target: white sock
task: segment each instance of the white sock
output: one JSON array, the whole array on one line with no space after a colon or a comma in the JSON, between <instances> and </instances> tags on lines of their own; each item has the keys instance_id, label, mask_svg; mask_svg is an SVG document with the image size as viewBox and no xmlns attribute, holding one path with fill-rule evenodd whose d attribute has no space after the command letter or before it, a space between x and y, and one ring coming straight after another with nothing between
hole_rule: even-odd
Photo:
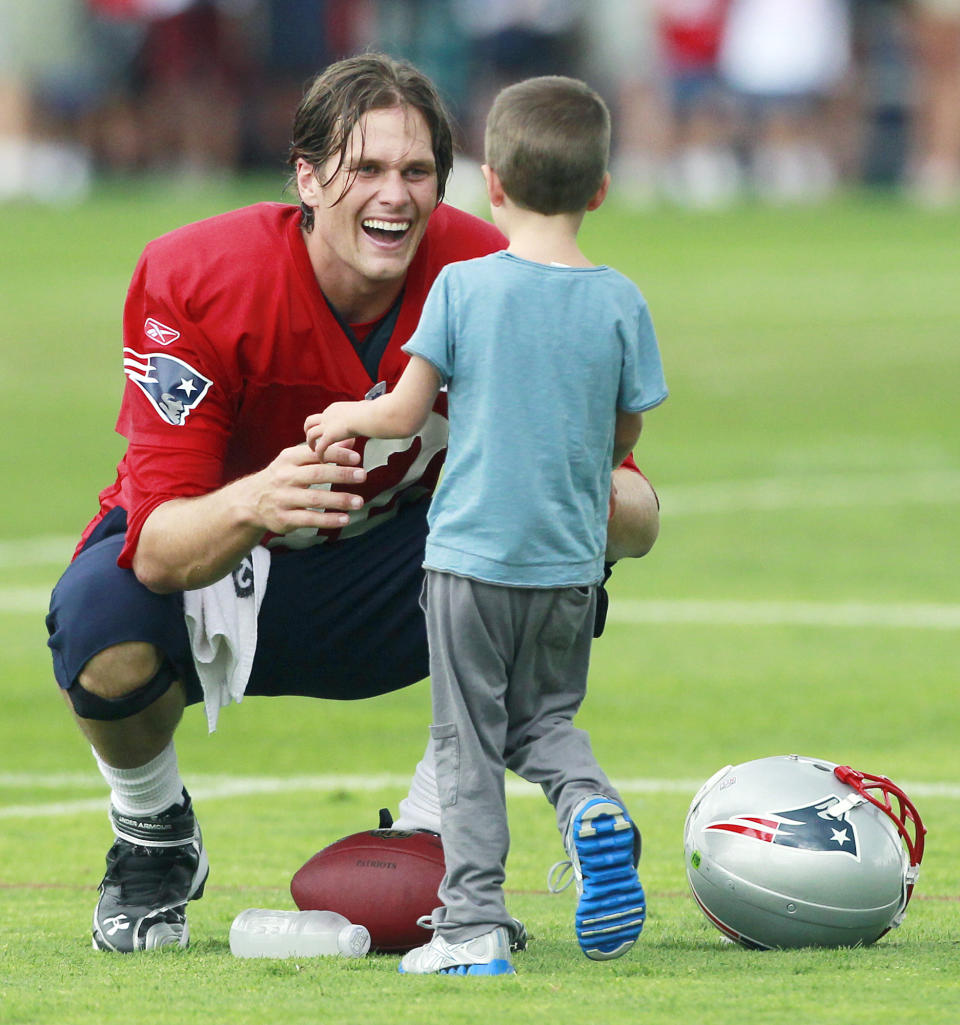
<instances>
[{"instance_id":1,"label":"white sock","mask_svg":"<svg viewBox=\"0 0 960 1025\"><path fill-rule=\"evenodd\" d=\"M399 802L398 817L394 823L394 828L407 830L426 829L440 834L440 806L437 785L435 760L432 742L428 742L423 758L417 765L409 787L408 796Z\"/></svg>"},{"instance_id":2,"label":"white sock","mask_svg":"<svg viewBox=\"0 0 960 1025\"><path fill-rule=\"evenodd\" d=\"M142 766L130 769L119 769L106 764L94 750L94 756L101 773L111 789L111 801L116 810L127 815L152 815L163 811L172 805L182 803L183 782L180 776L173 740L153 759Z\"/></svg>"}]
</instances>

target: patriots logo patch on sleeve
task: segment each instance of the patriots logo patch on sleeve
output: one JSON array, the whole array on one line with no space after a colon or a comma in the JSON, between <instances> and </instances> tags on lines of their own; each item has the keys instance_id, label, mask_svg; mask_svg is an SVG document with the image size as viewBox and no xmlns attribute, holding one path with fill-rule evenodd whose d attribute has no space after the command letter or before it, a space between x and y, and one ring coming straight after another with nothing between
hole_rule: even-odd
<instances>
[{"instance_id":1,"label":"patriots logo patch on sleeve","mask_svg":"<svg viewBox=\"0 0 960 1025\"><path fill-rule=\"evenodd\" d=\"M124 371L127 377L139 387L164 422L176 426L183 426L191 411L197 407L211 386L213 382L184 361L169 355L156 353L142 354L124 347Z\"/></svg>"}]
</instances>

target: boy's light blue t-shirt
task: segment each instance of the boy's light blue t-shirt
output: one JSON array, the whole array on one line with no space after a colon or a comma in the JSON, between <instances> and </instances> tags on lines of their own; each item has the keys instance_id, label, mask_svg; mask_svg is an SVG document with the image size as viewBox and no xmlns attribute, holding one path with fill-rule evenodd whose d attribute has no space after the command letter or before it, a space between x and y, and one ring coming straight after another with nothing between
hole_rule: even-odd
<instances>
[{"instance_id":1,"label":"boy's light blue t-shirt","mask_svg":"<svg viewBox=\"0 0 960 1025\"><path fill-rule=\"evenodd\" d=\"M450 435L444 472L430 509L424 566L490 582L518 586L554 587L592 584L602 579L616 408L637 413L660 404L667 394L658 347L646 303L636 286L620 273L608 267L576 268L543 265L502 252L445 267L431 288L417 329L403 350L430 361L448 388Z\"/></svg>"}]
</instances>

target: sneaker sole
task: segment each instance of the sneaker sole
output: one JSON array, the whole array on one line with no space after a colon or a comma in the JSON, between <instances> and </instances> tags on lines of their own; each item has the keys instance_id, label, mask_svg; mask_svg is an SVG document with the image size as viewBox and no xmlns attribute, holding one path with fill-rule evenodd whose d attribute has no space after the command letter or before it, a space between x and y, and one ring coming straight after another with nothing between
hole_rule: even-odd
<instances>
[{"instance_id":1,"label":"sneaker sole","mask_svg":"<svg viewBox=\"0 0 960 1025\"><path fill-rule=\"evenodd\" d=\"M510 975L517 974L511 962L500 959L496 959L488 963L453 966L439 969L435 972L425 973L411 973L404 970L401 965L397 967L400 974L436 974L466 976L487 976Z\"/></svg>"},{"instance_id":2,"label":"sneaker sole","mask_svg":"<svg viewBox=\"0 0 960 1025\"><path fill-rule=\"evenodd\" d=\"M582 875L582 890L575 917L576 934L581 949L589 959L606 960L620 957L630 949L642 931L645 919L645 896L633 863L634 831L630 818L618 803L597 798L585 806L574 819L573 836Z\"/></svg>"},{"instance_id":3,"label":"sneaker sole","mask_svg":"<svg viewBox=\"0 0 960 1025\"><path fill-rule=\"evenodd\" d=\"M510 962L497 959L486 964L468 965L463 965L441 970L441 974L450 975L490 976L515 974L515 969Z\"/></svg>"}]
</instances>

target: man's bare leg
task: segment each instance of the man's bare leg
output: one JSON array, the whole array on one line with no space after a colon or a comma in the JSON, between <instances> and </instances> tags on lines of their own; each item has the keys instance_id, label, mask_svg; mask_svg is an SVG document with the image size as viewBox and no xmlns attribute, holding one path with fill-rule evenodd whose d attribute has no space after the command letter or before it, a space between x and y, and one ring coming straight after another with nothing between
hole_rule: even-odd
<instances>
[{"instance_id":1,"label":"man's bare leg","mask_svg":"<svg viewBox=\"0 0 960 1025\"><path fill-rule=\"evenodd\" d=\"M168 945L186 946L190 940L185 911L188 900L201 897L209 867L189 798L180 779L172 737L186 705L182 681L175 681L149 705L125 718L104 720L73 714L81 730L92 745L100 771L111 788L111 820L117 837L107 856L107 866L93 920L94 949L121 952L158 949ZM161 653L149 643L129 642L107 648L89 661L79 675L78 685L98 699L119 702L147 685L164 665Z\"/></svg>"},{"instance_id":2,"label":"man's bare leg","mask_svg":"<svg viewBox=\"0 0 960 1025\"><path fill-rule=\"evenodd\" d=\"M142 711L124 719L105 721L83 718L73 712L78 725L102 760L117 769L129 769L139 767L156 757L171 742L185 706L185 691L179 680L152 704ZM86 690L106 700L117 700L145 685L158 672L163 658L154 646L143 642L126 642L104 650L92 658L80 673L77 683Z\"/></svg>"}]
</instances>

